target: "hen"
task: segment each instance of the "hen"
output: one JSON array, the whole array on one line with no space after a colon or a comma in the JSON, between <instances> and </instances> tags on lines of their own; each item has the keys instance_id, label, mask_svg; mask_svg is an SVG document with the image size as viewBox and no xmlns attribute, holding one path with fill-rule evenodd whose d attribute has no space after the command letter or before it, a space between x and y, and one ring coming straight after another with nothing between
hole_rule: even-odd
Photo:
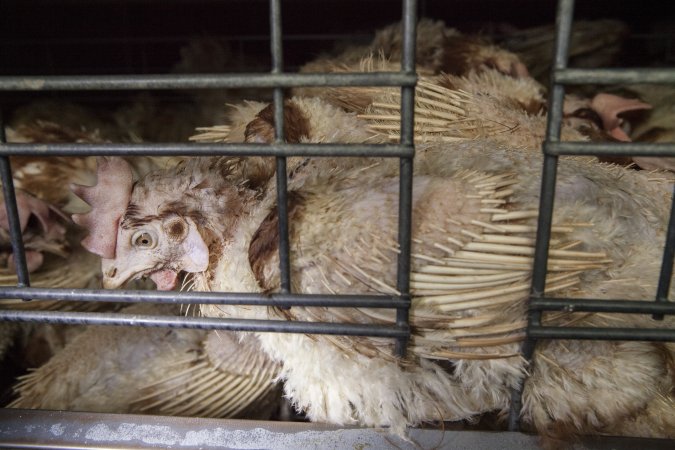
<instances>
[{"instance_id":1,"label":"hen","mask_svg":"<svg viewBox=\"0 0 675 450\"><path fill-rule=\"evenodd\" d=\"M251 345L226 332L170 331L155 328L135 330L113 327L73 327L54 325L19 325L2 322L0 326L0 359L11 346L13 351L7 356L19 369L32 368L14 388L18 398L9 406L21 408L42 408L124 413L132 412L199 415L213 417L267 417L279 404L279 390L273 379L279 369L260 352L251 353ZM12 161L18 204L33 287L90 288L100 285L100 267L98 257L82 249L79 243L82 234L60 210L77 213L87 206L68 189L71 183L96 183L96 159L89 157L14 157ZM103 127L87 109L67 103L36 102L18 110L6 133L11 142L63 142L100 143L109 138L121 139L113 127ZM133 168L132 177L137 178L154 168L171 166L177 158L132 157L127 159ZM28 309L73 309L74 303L1 300L2 307ZM9 247L4 203L0 202L0 242L4 249ZM172 313L165 308L144 305L127 309L126 313ZM12 269L1 268L0 283L14 286L17 281ZM78 309L111 308L110 304L89 303L77 304ZM229 393L215 398L209 394L223 388ZM10 254L4 260L12 262Z\"/></svg>"},{"instance_id":2,"label":"hen","mask_svg":"<svg viewBox=\"0 0 675 450\"><path fill-rule=\"evenodd\" d=\"M17 189L17 204L26 253L28 269L32 272L36 270L42 265L47 254L57 255L63 258L68 255L68 245L66 235L68 218L60 210L82 203L67 189L70 182L86 183L94 180L95 164L94 159L75 158L13 157L11 160L14 182ZM77 142L98 143L102 141L98 131L72 128L64 124L73 120L81 110L65 107L64 118L61 124L38 119L31 122L17 121L7 128L8 142ZM4 251L9 251L9 229L3 197L0 201L0 244ZM6 255L8 264L13 271L13 255ZM20 115L28 117L32 109L26 107Z\"/></svg>"},{"instance_id":3,"label":"hen","mask_svg":"<svg viewBox=\"0 0 675 450\"><path fill-rule=\"evenodd\" d=\"M99 259L80 248L81 231L76 229L62 210L66 209L74 212L84 205L68 188L70 182L91 182L95 180L95 159L78 158L12 157L11 162L16 193L17 204L28 269L31 273L31 285L38 287L84 288L94 281L98 282L100 272L96 266ZM74 125L83 117L89 117L91 126L101 125L93 115L87 116L83 109L67 103L37 102L18 109L6 130L8 142L78 142L99 143L102 139L99 129ZM32 366L41 363L62 347L62 326L15 324L4 322L0 324L6 343L0 345L0 350L11 345L21 355L16 364ZM18 281L10 242L9 229L4 197L0 198L0 285L16 285ZM5 299L0 302L3 308L40 309L69 308L73 306L60 302L27 302ZM46 120L56 115L58 122ZM0 357L6 356L4 351L0 351Z\"/></svg>"},{"instance_id":4,"label":"hen","mask_svg":"<svg viewBox=\"0 0 675 450\"><path fill-rule=\"evenodd\" d=\"M494 141L476 139L457 144L429 143L418 151L414 186L411 339L408 356L403 361L392 356L392 342L377 338L258 334L259 346L282 366L285 394L312 420L343 424L388 425L397 433L425 421L466 419L487 411L508 410L511 389L520 383L528 367L518 351L523 338L539 192L540 158L533 152L520 152ZM251 187L229 159L197 157L172 170L154 172L132 185L127 164L119 159L100 159L98 185L76 190L93 208L91 213L76 219L98 238L87 247L101 256L105 288L115 288L134 278L149 275L162 290L174 287L180 272L189 272L197 290L271 292L279 287L274 179ZM641 173L570 158L560 166L547 292L576 297L647 299L653 295L670 201L669 184L654 182ZM288 177L293 292L307 293L395 293L398 164L394 160L310 158L295 166ZM672 366L674 348L669 344L610 342L543 342L525 389L523 420L541 433L599 432L673 436ZM203 306L202 312L209 316L363 323L370 324L396 323L393 312L361 308L342 309L292 307L289 311L263 307ZM562 313L545 317L548 324L641 326L646 318ZM101 207L114 198L116 208Z\"/></svg>"},{"instance_id":5,"label":"hen","mask_svg":"<svg viewBox=\"0 0 675 450\"><path fill-rule=\"evenodd\" d=\"M472 71L479 71L493 69L514 77L528 76L528 70L516 54L493 45L486 40L476 35L466 35L453 28L447 27L445 22L422 18L417 24L417 46L416 50L418 70L462 75ZM400 23L395 23L377 31L370 45L349 47L338 55L320 57L306 64L301 68L301 72L321 72L344 71L342 68L357 65L366 56L378 54L388 60L400 61L402 57L403 42L402 27Z\"/></svg>"},{"instance_id":6,"label":"hen","mask_svg":"<svg viewBox=\"0 0 675 450\"><path fill-rule=\"evenodd\" d=\"M68 189L71 183L91 183L95 181L96 162L94 157L26 156L11 157L12 174L17 192L17 203L29 271L33 272L41 266L47 253L63 257L68 254L67 232L69 223L67 216L61 212L74 213L86 210L86 205ZM114 127L108 124L93 110L78 105L65 102L37 101L19 108L6 128L7 140L12 143L82 143L97 144L128 139ZM137 156L126 159L132 164L135 178L151 170L175 164L176 158L147 157ZM13 268L13 255L5 254L5 249L9 249L9 229L3 197L0 201L0 245L3 251L2 256Z\"/></svg>"},{"instance_id":7,"label":"hen","mask_svg":"<svg viewBox=\"0 0 675 450\"><path fill-rule=\"evenodd\" d=\"M633 140L640 142L666 143L675 141L675 122L672 118L675 114L675 90L672 86L660 85L632 85L627 88L654 106L645 116L631 123L632 127L630 135ZM675 157L634 157L635 162L641 167L649 170L660 169L675 171Z\"/></svg>"},{"instance_id":8,"label":"hen","mask_svg":"<svg viewBox=\"0 0 675 450\"><path fill-rule=\"evenodd\" d=\"M621 21L604 19L606 20L575 20L571 30L568 55L570 67L578 67L589 68L613 66L622 49L622 45L629 33L628 26ZM503 34L495 36L495 40L502 47L517 54L528 68L531 75L547 85L552 63L551 57L554 53L555 28L552 24L525 29L507 29Z\"/></svg>"}]
</instances>

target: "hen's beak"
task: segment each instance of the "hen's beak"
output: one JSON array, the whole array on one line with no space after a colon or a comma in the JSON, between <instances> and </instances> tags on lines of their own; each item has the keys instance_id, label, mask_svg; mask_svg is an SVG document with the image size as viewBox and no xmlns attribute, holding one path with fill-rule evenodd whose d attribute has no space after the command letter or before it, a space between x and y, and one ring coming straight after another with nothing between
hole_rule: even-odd
<instances>
[{"instance_id":1,"label":"hen's beak","mask_svg":"<svg viewBox=\"0 0 675 450\"><path fill-rule=\"evenodd\" d=\"M171 290L175 287L178 276L178 271L170 269L155 269L155 267L139 266L130 267L125 270L119 270L118 267L124 267L128 264L117 262L111 259L102 259L102 267L103 277L102 284L104 289L116 289L120 287L130 280L142 275L148 275L152 281L156 284L158 290L166 291Z\"/></svg>"},{"instance_id":2,"label":"hen's beak","mask_svg":"<svg viewBox=\"0 0 675 450\"><path fill-rule=\"evenodd\" d=\"M103 275L102 284L104 289L117 289L138 274L150 268L144 268L140 269L136 267L128 267L124 270L118 269L118 265L114 259L102 259L102 269Z\"/></svg>"}]
</instances>

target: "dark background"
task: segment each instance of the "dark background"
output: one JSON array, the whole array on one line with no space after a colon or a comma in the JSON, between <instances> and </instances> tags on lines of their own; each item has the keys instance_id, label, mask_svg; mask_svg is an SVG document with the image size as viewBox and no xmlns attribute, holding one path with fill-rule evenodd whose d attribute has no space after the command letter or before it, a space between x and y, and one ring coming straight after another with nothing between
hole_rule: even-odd
<instances>
[{"instance_id":1,"label":"dark background","mask_svg":"<svg viewBox=\"0 0 675 450\"><path fill-rule=\"evenodd\" d=\"M0 0L0 75L167 73L178 59L180 48L193 38L212 37L228 43L238 62L229 71L269 70L269 8L266 0ZM401 2L388 0L283 0L282 5L285 65L287 70L293 70L322 51L333 47L335 41L346 39L368 42L376 29L401 19ZM673 38L675 31L673 16L666 8L667 2L654 1L582 0L576 4L576 19L618 18L629 24L631 31L624 60L628 65L651 64L650 57L665 63L673 63ZM504 23L521 28L554 23L556 1L549 0L420 0L419 16L445 20L448 25L464 31L493 31ZM671 53L665 57L653 54L659 45Z\"/></svg>"}]
</instances>

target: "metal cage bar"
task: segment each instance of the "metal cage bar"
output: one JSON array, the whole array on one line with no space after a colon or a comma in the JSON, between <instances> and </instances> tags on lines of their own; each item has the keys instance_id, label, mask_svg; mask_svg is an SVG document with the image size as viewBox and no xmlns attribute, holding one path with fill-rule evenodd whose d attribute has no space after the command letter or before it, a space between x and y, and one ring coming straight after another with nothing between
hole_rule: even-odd
<instances>
[{"instance_id":1,"label":"metal cage bar","mask_svg":"<svg viewBox=\"0 0 675 450\"><path fill-rule=\"evenodd\" d=\"M92 156L96 155L109 156L143 155L158 156L180 156L184 155L203 156L356 156L403 157L413 156L413 149L412 145L386 144L278 144L273 146L265 144L177 143L145 144L79 144L75 143L55 144L38 144L34 143L26 144L8 144L0 143L0 155L7 156Z\"/></svg>"},{"instance_id":2,"label":"metal cage bar","mask_svg":"<svg viewBox=\"0 0 675 450\"><path fill-rule=\"evenodd\" d=\"M542 297L538 298L533 298L530 303L530 309L535 310L560 311L571 312L601 312L622 313L665 314L675 314L675 304L670 302L650 302L630 300L606 300L584 299L566 299Z\"/></svg>"},{"instance_id":3,"label":"metal cage bar","mask_svg":"<svg viewBox=\"0 0 675 450\"><path fill-rule=\"evenodd\" d=\"M543 296L545 289L548 255L548 249L551 233L558 155L544 154L538 220L530 295L530 299L535 299ZM556 36L553 69L561 69L567 67L567 59L572 22L574 4L573 0L560 0L556 14ZM560 141L560 135L564 93L564 86L557 84L553 84L549 100L547 123L546 142L556 142ZM528 322L527 335L522 348L523 355L527 360L531 360L537 340L530 333L530 328L541 325L542 310L534 310L530 309L528 313ZM513 391L509 418L509 430L516 431L520 428L520 412L522 408L522 401L523 383Z\"/></svg>"},{"instance_id":4,"label":"metal cage bar","mask_svg":"<svg viewBox=\"0 0 675 450\"><path fill-rule=\"evenodd\" d=\"M0 316L3 320L82 325L110 325L206 329L253 332L273 332L370 336L396 338L408 335L408 330L386 325L336 323L275 320L241 319L226 319L218 318L128 314L118 313L93 313L50 311L28 311L0 310Z\"/></svg>"},{"instance_id":5,"label":"metal cage bar","mask_svg":"<svg viewBox=\"0 0 675 450\"><path fill-rule=\"evenodd\" d=\"M658 305L665 305L669 303L668 299L673 271L673 259L675 256L675 193L674 191L671 200L671 205L669 221L665 245L662 260L655 302ZM652 316L656 320L664 320L664 313L657 313ZM675 143L672 148L675 150ZM668 306L675 306L671 304Z\"/></svg>"},{"instance_id":6,"label":"metal cage bar","mask_svg":"<svg viewBox=\"0 0 675 450\"><path fill-rule=\"evenodd\" d=\"M411 247L413 172L413 160L414 154L400 158L399 175L400 179L399 194L399 232L398 236L399 250L397 265L397 289L400 295L409 305L397 308L396 322L398 326L408 329L409 323ZM403 51L401 65L401 70L404 74L415 76L415 63L417 8L416 0L403 2ZM400 144L414 149L414 86L402 86L401 91L401 111ZM401 357L405 356L409 336L398 338L395 351Z\"/></svg>"},{"instance_id":7,"label":"metal cage bar","mask_svg":"<svg viewBox=\"0 0 675 450\"><path fill-rule=\"evenodd\" d=\"M268 74L252 73L245 74L153 75L116 75L94 76L27 76L23 77L13 76L0 76L0 91L34 91L99 90L154 90L177 89L211 89L296 87L363 86L409 86L415 84L416 76L394 72L374 72L372 73L332 73L328 74L318 73L272 73Z\"/></svg>"},{"instance_id":8,"label":"metal cage bar","mask_svg":"<svg viewBox=\"0 0 675 450\"><path fill-rule=\"evenodd\" d=\"M528 305L528 317L527 336L522 348L523 356L531 363L537 339L585 339L610 340L675 341L675 329L551 327L542 325L541 318L544 311L635 313L652 313L654 319L663 319L664 314L675 314L675 304L668 302L668 296L675 252L675 192L671 206L670 217L655 301L650 303L640 301L546 298L544 294L555 191L558 157L562 155L612 155L675 156L675 144L617 143L560 142L565 84L664 83L675 83L675 69L568 69L567 64L570 34L573 18L574 0L559 0L556 18L556 41L546 138L542 145L543 159L542 183L531 289ZM509 420L509 429L515 431L519 429L519 417L521 412L523 385L513 391Z\"/></svg>"},{"instance_id":9,"label":"metal cage bar","mask_svg":"<svg viewBox=\"0 0 675 450\"><path fill-rule=\"evenodd\" d=\"M287 165L286 155L276 156L276 180L279 245L280 289L281 293L286 294L291 293L288 211ZM283 73L283 52L281 10L280 0L270 0L270 15L272 66L272 74ZM282 87L274 87L275 146L283 143L285 139L284 124L284 93Z\"/></svg>"},{"instance_id":10,"label":"metal cage bar","mask_svg":"<svg viewBox=\"0 0 675 450\"><path fill-rule=\"evenodd\" d=\"M186 305L197 304L246 305L285 307L293 306L390 308L407 306L407 302L397 296L383 295L347 295L325 294L269 294L195 291L182 292L178 297L175 292L169 291L122 290L80 289L26 287L13 287L1 286L0 291L0 298L27 299L55 301L98 302L132 303L143 301L151 303L168 304L182 304Z\"/></svg>"},{"instance_id":11,"label":"metal cage bar","mask_svg":"<svg viewBox=\"0 0 675 450\"><path fill-rule=\"evenodd\" d=\"M17 271L18 287L26 287L30 286L30 280L27 268L25 252L18 212L17 201L12 174L9 156L5 155L0 155L0 173L7 217L15 267ZM6 142L4 123L1 109L0 112L0 144Z\"/></svg>"},{"instance_id":12,"label":"metal cage bar","mask_svg":"<svg viewBox=\"0 0 675 450\"><path fill-rule=\"evenodd\" d=\"M666 143L620 142L622 143L604 142L555 142L547 141L543 143L543 149L545 154L558 156L567 155L583 155L606 156L629 156L637 154L644 156L666 156L673 155L673 145Z\"/></svg>"},{"instance_id":13,"label":"metal cage bar","mask_svg":"<svg viewBox=\"0 0 675 450\"><path fill-rule=\"evenodd\" d=\"M675 83L675 73L672 69L646 68L629 69L625 68L617 69L586 69L566 68L563 70L554 70L551 82L570 85L577 84L628 84L637 82L642 83Z\"/></svg>"}]
</instances>

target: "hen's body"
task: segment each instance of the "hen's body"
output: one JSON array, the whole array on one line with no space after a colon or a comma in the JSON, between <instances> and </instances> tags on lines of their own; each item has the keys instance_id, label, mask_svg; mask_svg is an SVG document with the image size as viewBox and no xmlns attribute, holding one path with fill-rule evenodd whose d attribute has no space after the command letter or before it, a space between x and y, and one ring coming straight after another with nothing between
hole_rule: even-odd
<instances>
[{"instance_id":1,"label":"hen's body","mask_svg":"<svg viewBox=\"0 0 675 450\"><path fill-rule=\"evenodd\" d=\"M495 214L480 212L488 204L482 203L480 181L470 186L479 174L464 179L447 164L442 171L455 175L450 180L418 176L414 188L412 348L415 366L403 368L387 357L392 348L378 339L261 335L262 346L270 355L283 361L286 391L313 420L395 426L436 419L456 420L494 409L507 409L511 387L518 383L525 367L517 353L523 325L523 302L528 286L528 266L483 261L480 254L491 250L479 247L487 234L527 239L532 233L500 233L500 225L529 223L533 220L494 221ZM318 293L394 293L397 182L375 169L361 171L358 180L336 176L318 185L303 186L302 207L291 216L294 291ZM645 197L642 205L619 191L629 188L634 192L647 186L622 186L618 179L623 174L572 163L562 167L557 223L592 223L594 227L576 229L572 236L562 239L586 241L573 250L602 251L613 261L611 278L598 270L575 275L572 270L550 273L551 292L580 297L650 298L657 271L658 252L666 203L664 193L660 193L662 205ZM662 346L645 343L579 343L574 351L564 351L559 344L550 344L539 350L544 358L531 379L525 394L526 416L541 432L550 425L585 430L611 427L669 391L668 366L673 355ZM255 265L246 236L259 237L259 215L249 230L235 237L232 248L226 249L209 288L220 290L248 290L275 287L268 281L276 271L276 258L270 257L263 271ZM341 320L370 323L393 322L393 315L357 310L343 311L294 308L287 314L298 320ZM518 210L532 203L538 183L525 181L539 178L518 164L520 182L508 204L497 208ZM487 272L470 271L473 283L458 279L465 275L427 276L457 266L469 267L478 259ZM556 323L571 321L590 326L613 322L601 317L562 317ZM207 307L206 315L254 315L239 308ZM450 376L433 363L435 359L448 359L456 366ZM564 376L581 373L575 381L577 392L566 392ZM247 255L253 271L242 279L241 254ZM634 218L621 225L612 224L607 218L625 214ZM499 248L499 243L493 249L503 257L519 249ZM630 243L636 241L653 243L640 250ZM257 318L270 318L270 311L261 309ZM476 324L456 324L469 317L476 319ZM619 319L612 325L636 323L630 319ZM637 392L627 391L626 386L645 386ZM472 342L472 338L486 338L483 345ZM612 206L597 207L612 198ZM523 255L531 252L531 246L524 245ZM362 182L369 191L357 189ZM592 395L594 388L605 395ZM484 237L477 240L467 232Z\"/></svg>"},{"instance_id":2,"label":"hen's body","mask_svg":"<svg viewBox=\"0 0 675 450\"><path fill-rule=\"evenodd\" d=\"M534 155L506 150L488 141L474 141L455 147L451 157L444 146L431 146L420 151L414 184L412 302L411 319L413 334L408 358L401 362L392 357L392 342L377 338L259 334L260 345L273 358L281 361L286 393L313 420L345 424L388 425L401 434L406 426L430 420L460 420L487 411L508 409L511 388L519 383L527 367L518 352L523 336L539 184L539 160ZM190 232L195 227L209 251L208 270L194 274L196 289L232 291L268 291L277 288L275 191L270 188L254 191L230 179L219 159L193 160L177 170L148 176L135 186L118 232L116 258L103 260L104 284L114 288L130 277L161 271L178 271L185 256L178 250L168 257L159 250L128 249L130 237L157 227L153 223L174 223L176 214L185 218ZM561 163L548 285L548 292L573 297L649 299L654 293L669 201L669 186L649 181L643 174L571 158ZM365 166L354 160L309 159L289 179L292 277L294 293L395 293L397 166L393 160ZM544 344L538 349L538 362L526 386L524 420L542 432L621 432L624 421L639 415L652 401L660 398L663 417L672 417L672 349L665 344L579 342ZM204 315L377 323L393 323L394 313L362 309L292 308L286 312L262 307L203 306ZM614 325L639 326L642 318L561 314L547 317L548 323L572 323L585 326ZM650 423L642 432L655 436L673 435L673 423ZM451 370L442 369L438 361L450 361ZM158 236L158 249L167 238Z\"/></svg>"}]
</instances>

